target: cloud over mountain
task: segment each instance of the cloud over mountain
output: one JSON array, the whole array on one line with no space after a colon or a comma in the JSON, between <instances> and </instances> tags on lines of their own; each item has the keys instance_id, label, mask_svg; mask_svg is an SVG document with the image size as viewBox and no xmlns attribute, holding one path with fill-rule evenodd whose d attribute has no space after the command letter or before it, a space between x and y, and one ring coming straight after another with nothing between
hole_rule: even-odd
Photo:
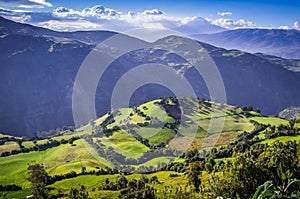
<instances>
[{"instance_id":1,"label":"cloud over mountain","mask_svg":"<svg viewBox=\"0 0 300 199\"><path fill-rule=\"evenodd\" d=\"M298 21L295 21L293 25L293 28L297 30L300 30L300 25Z\"/></svg>"},{"instance_id":2,"label":"cloud over mountain","mask_svg":"<svg viewBox=\"0 0 300 199\"><path fill-rule=\"evenodd\" d=\"M255 26L255 23L250 21L248 21L244 19L235 20L228 18L221 18L214 20L210 20L211 23L215 25L230 29L242 28L253 27Z\"/></svg>"},{"instance_id":3,"label":"cloud over mountain","mask_svg":"<svg viewBox=\"0 0 300 199\"><path fill-rule=\"evenodd\" d=\"M182 33L187 34L208 33L224 31L225 29L220 27L216 24L213 24L205 19L200 17L177 17L168 15L164 12L158 9L146 10L139 12L132 12L124 13L99 5L95 6L90 8L85 8L82 10L75 10L70 8L62 7L55 8L52 12L30 12L20 11L16 12L11 10L0 9L0 15L15 21L24 22L34 25L61 31L90 30L97 30L101 29L117 31L124 31L136 28L164 28L182 32Z\"/></svg>"}]
</instances>

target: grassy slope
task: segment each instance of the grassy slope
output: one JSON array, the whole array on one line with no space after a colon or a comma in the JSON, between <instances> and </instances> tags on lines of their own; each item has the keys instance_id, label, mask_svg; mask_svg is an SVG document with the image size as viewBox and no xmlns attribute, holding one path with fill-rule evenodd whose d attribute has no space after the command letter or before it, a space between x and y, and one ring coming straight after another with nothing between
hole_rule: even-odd
<instances>
[{"instance_id":1,"label":"grassy slope","mask_svg":"<svg viewBox=\"0 0 300 199\"><path fill-rule=\"evenodd\" d=\"M182 103L184 107L192 107L189 113L185 114L187 120L185 125L179 129L179 133L186 137L197 138L203 138L206 136L206 132L209 128L211 117L224 118L224 124L222 132L227 133L223 135L231 134L230 136L222 136L223 140L218 144L226 144L229 142L241 132L245 131L250 132L254 130L254 126L247 117L242 114L244 112L239 108L228 105L223 105L218 103L207 101L200 104L195 100L188 99ZM150 144L155 145L161 142L167 143L175 137L175 133L171 130L163 127L157 128L147 127L140 127L135 124L146 122L145 118L138 115L133 109L127 108L125 109L119 109L119 112L114 116L115 121L111 124L107 125L107 129L120 125L132 124L137 126L134 129L137 133L143 137L148 139ZM162 122L174 122L174 119L168 115L162 107L156 103L162 101L159 99L148 102L137 107L138 110L151 118L155 118ZM96 125L102 123L107 116L106 115L95 121ZM116 146L121 145L117 142L122 139L115 139L113 144ZM110 138L108 140L104 139L103 142L108 146L112 145L108 142ZM122 154L127 155L125 149ZM237 135L232 135L235 131ZM255 115L260 115L254 112L253 113ZM226 137L229 137L226 143Z\"/></svg>"},{"instance_id":2,"label":"grassy slope","mask_svg":"<svg viewBox=\"0 0 300 199\"><path fill-rule=\"evenodd\" d=\"M5 142L5 143L4 145L0 145L0 153L5 152L11 152L13 150L18 150L20 149L19 145L15 142Z\"/></svg>"},{"instance_id":3,"label":"grassy slope","mask_svg":"<svg viewBox=\"0 0 300 199\"><path fill-rule=\"evenodd\" d=\"M159 142L169 143L170 140L174 138L175 134L174 132L167 128L162 128L164 129L159 129L159 131L154 135L148 138L150 144L155 145L161 143Z\"/></svg>"},{"instance_id":4,"label":"grassy slope","mask_svg":"<svg viewBox=\"0 0 300 199\"><path fill-rule=\"evenodd\" d=\"M118 192L106 191L102 191L104 190L97 191L97 189L100 185L105 183L105 181L107 178L111 181L115 182L116 178L120 175L117 174L113 174L115 175L103 175L99 176L89 175L79 176L75 178L68 179L57 182L52 185L48 186L56 189L54 192L58 189L63 190L61 191L66 191L73 187L79 188L83 183L89 192L90 191L94 190L91 195L92 197L97 198L101 198L100 196L110 195L109 196L109 198L115 198L118 194ZM168 171L161 171L163 172L158 172L151 174L147 174L147 177L150 178L153 176L157 176L159 181L162 183L160 184L156 184L155 186L159 191L163 191L163 186L167 185L166 184L170 186L175 187L179 184L183 184L182 182L184 181L184 177L179 174L179 176L174 178L174 177L170 178L170 174L177 174L179 173ZM129 180L136 179L140 178L141 174L132 174L125 177Z\"/></svg>"},{"instance_id":5,"label":"grassy slope","mask_svg":"<svg viewBox=\"0 0 300 199\"><path fill-rule=\"evenodd\" d=\"M139 142L133 137L124 131L122 130L123 131L114 132L113 135L107 138L107 137L101 139L102 143L108 148L109 147L113 147L117 152L122 154L127 157L134 158L138 158L143 155L143 153L149 150L149 148Z\"/></svg>"},{"instance_id":6,"label":"grassy slope","mask_svg":"<svg viewBox=\"0 0 300 199\"><path fill-rule=\"evenodd\" d=\"M296 135L298 136L281 136L274 138L265 140L260 143L263 144L271 144L275 142L276 141L286 142L291 141L295 141L299 142L300 140L300 135Z\"/></svg>"},{"instance_id":7,"label":"grassy slope","mask_svg":"<svg viewBox=\"0 0 300 199\"><path fill-rule=\"evenodd\" d=\"M71 171L80 172L83 165L89 170L95 170L95 166L102 167L109 164L105 159L98 157L101 162L97 161L97 160L94 156L90 154L88 150L89 146L81 140L78 140L73 143L77 146L72 146L69 144L62 145L40 152L36 151L28 153L23 153L11 156L5 157L1 157L0 166L0 184L12 184L12 183L28 187L29 185L28 181L26 180L28 163L34 161L38 163L44 163L45 166L50 175L60 174L67 173Z\"/></svg>"},{"instance_id":8,"label":"grassy slope","mask_svg":"<svg viewBox=\"0 0 300 199\"><path fill-rule=\"evenodd\" d=\"M196 121L200 128L196 135L190 134L192 126L188 124L180 133L186 137L175 137L174 132L166 128L161 128L135 127L136 132L149 140L150 144L157 144L161 142L170 143L171 148L177 148L176 144L181 143L186 148L186 143L191 144L190 149L203 147L203 142L217 139L216 145L225 145L236 138L241 132L245 131L249 132L254 130L254 125L249 121L253 120L263 124L268 124L278 126L281 124L288 125L288 121L279 118L269 117L264 117L254 112L250 112L255 116L250 117L246 117L241 109L236 107L209 102L197 106L195 101L191 100L186 103L191 103L195 108L190 113L186 114L187 120ZM50 175L63 174L73 171L80 172L83 165L88 170L96 170L96 167L112 166L107 160L96 155L92 155L88 152L96 153L92 147L82 140L78 140L74 142L75 146L67 144L52 148L45 151L25 153L0 158L0 184L17 184L28 188L29 184L26 180L26 170L28 165L32 160L40 163L44 162L46 168ZM113 135L107 138L99 138L106 147L112 146L118 152L128 157L137 158L150 149L139 142L125 131L121 130L113 133ZM99 186L106 178L115 179L117 175L94 176L88 175L60 181L50 186L57 189L66 190L83 183L90 191L94 188ZM162 121L174 122L174 119L167 115L165 111L158 105L154 104L160 100L155 100L136 107L146 115L152 118L154 117ZM145 118L140 116L131 109L120 109L120 114L116 115L114 124L107 125L110 128L117 125L124 124L124 120L133 124L141 123L145 122ZM204 140L213 111L213 117L224 117L225 121L223 131L220 136L214 135L210 136ZM162 182L171 186L176 186L184 183L184 177L181 176L173 178L169 178L170 172L159 172L150 175L157 175ZM51 138L59 141L62 139L68 139L75 135L88 134L92 134L92 126L88 124L76 130L75 134L66 133L65 135ZM116 196L119 192L103 191L99 191L95 190L90 193L93 198L102 198L99 196ZM271 143L277 140L281 141L296 140L300 141L300 136L283 136L261 142L263 143ZM141 165L146 166L156 165L160 162L166 163L172 158L166 157L158 157ZM18 147L17 143L13 142L9 142L0 147L0 152ZM96 126L100 124L108 117L108 113L95 121ZM33 142L23 142L24 147L30 147L34 145ZM127 177L130 179L139 177L139 173ZM29 190L25 191L13 193L11 194L27 194ZM46 143L49 140L39 140L38 144ZM155 188L162 189L163 184L157 184ZM300 129L300 122L294 125ZM16 196L9 195L11 199Z\"/></svg>"},{"instance_id":9,"label":"grassy slope","mask_svg":"<svg viewBox=\"0 0 300 199\"><path fill-rule=\"evenodd\" d=\"M288 121L280 118L272 117L252 117L251 120L253 120L257 122L262 124L266 124L266 125L268 124L273 125L278 127L278 126L282 124L283 125L288 125L289 123Z\"/></svg>"}]
</instances>

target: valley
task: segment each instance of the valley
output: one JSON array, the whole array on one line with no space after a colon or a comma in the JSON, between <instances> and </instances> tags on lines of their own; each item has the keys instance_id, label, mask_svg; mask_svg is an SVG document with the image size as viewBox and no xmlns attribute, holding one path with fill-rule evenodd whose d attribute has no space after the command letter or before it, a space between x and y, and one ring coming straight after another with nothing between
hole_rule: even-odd
<instances>
[{"instance_id":1,"label":"valley","mask_svg":"<svg viewBox=\"0 0 300 199\"><path fill-rule=\"evenodd\" d=\"M7 199L214 199L300 199L300 33L298 3L255 1L226 1L226 5L218 1L171 1L131 2L106 1L107 7L88 0L83 3L78 1L32 0L0 0L0 198Z\"/></svg>"}]
</instances>

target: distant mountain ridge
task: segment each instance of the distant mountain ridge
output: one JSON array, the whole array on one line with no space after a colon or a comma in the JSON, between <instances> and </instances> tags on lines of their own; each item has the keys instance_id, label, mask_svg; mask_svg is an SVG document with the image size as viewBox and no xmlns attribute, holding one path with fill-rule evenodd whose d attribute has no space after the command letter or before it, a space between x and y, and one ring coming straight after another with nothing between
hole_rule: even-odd
<instances>
[{"instance_id":1,"label":"distant mountain ridge","mask_svg":"<svg viewBox=\"0 0 300 199\"><path fill-rule=\"evenodd\" d=\"M99 43L108 38L118 33L114 32L108 31L86 31L64 32L60 32L52 30L34 26L27 24L20 23L9 20L4 18L0 16L0 22L1 26L0 33L3 35L8 34L29 35L48 37L53 37L66 38L71 40L75 40L90 44L95 44Z\"/></svg>"},{"instance_id":2,"label":"distant mountain ridge","mask_svg":"<svg viewBox=\"0 0 300 199\"><path fill-rule=\"evenodd\" d=\"M231 30L213 34L199 34L191 35L191 37L203 42L210 43L210 44L228 49L236 49L254 53L260 52L266 54L287 58L300 59L300 31L296 30L267 29L238 29L236 30Z\"/></svg>"},{"instance_id":3,"label":"distant mountain ridge","mask_svg":"<svg viewBox=\"0 0 300 199\"><path fill-rule=\"evenodd\" d=\"M94 43L107 37L108 33L103 31L91 32L96 37L88 37L88 41L84 42L85 35L89 35L89 32L61 33L13 22L0 18L0 46L1 50L0 57L0 93L2 97L0 101L0 131L20 135L30 135L37 131L42 131L73 124L72 109L72 95L75 78L81 63L94 47ZM209 45L204 43L200 43L213 58L224 80L228 103L239 106L251 106L261 109L262 113L270 115L275 114L287 107L300 106L300 73L294 71L297 66L297 62L261 55L256 55L234 50L227 50ZM209 99L209 94L202 78L193 67L186 67L186 62L173 53L167 53L161 50L153 50L142 49L125 54L113 62L100 80L96 95L96 109L99 117L106 113L110 110L110 97L115 84L123 74L136 66L147 63L157 63L167 65L182 73L191 84L199 97ZM167 89L153 85L148 85L137 90L131 98L131 106L143 103L159 97L174 95ZM153 46L164 46L171 42L174 48L188 49L188 39L175 36L169 36L151 44ZM125 40L131 39L132 41L143 42L134 38L122 35ZM79 40L68 36L74 34ZM144 59L139 59L142 54Z\"/></svg>"}]
</instances>

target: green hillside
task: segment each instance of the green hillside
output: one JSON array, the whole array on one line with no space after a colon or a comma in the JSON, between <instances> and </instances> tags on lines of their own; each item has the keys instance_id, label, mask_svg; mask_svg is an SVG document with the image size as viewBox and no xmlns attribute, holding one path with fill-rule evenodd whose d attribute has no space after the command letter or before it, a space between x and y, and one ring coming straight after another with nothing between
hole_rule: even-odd
<instances>
[{"instance_id":1,"label":"green hillside","mask_svg":"<svg viewBox=\"0 0 300 199\"><path fill-rule=\"evenodd\" d=\"M106 180L115 181L122 171L129 180L141 178L141 174L129 174L133 173L147 173L148 179L156 175L160 184L152 185L163 194L164 187L163 182L175 187L179 185L183 187L186 182L186 177L183 173L189 164L191 156L196 150L200 157L212 156L217 159L221 160L232 157L235 152L243 152L248 150L252 147L261 144L272 144L276 142L300 141L299 123L274 117L266 117L248 107L241 108L200 99L189 99L162 98L131 108L124 108L113 110L102 117L78 129L67 129L52 135L44 133L43 137L23 138L0 134L0 185L16 185L21 186L23 190L17 191L6 191L9 198L15 198L24 197L30 194L27 168L29 164L37 163L42 164L52 180L47 187L51 190L50 194L66 193L72 188L84 185L92 198L111 197L116 197L120 194L120 190L104 190ZM224 125L221 132L208 132L211 120L223 118Z\"/></svg>"}]
</instances>

